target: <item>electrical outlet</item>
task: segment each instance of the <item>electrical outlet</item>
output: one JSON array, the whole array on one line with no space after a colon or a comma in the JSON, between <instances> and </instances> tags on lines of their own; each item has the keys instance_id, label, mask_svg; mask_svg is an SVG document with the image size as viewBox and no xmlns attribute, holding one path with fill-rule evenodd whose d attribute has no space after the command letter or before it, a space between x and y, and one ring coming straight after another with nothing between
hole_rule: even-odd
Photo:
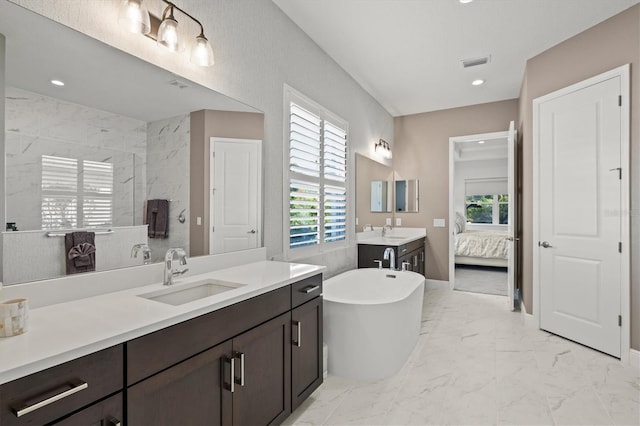
<instances>
[{"instance_id":1,"label":"electrical outlet","mask_svg":"<svg viewBox=\"0 0 640 426\"><path fill-rule=\"evenodd\" d=\"M398 217L397 219L396 217L395 226L402 226L402 219Z\"/></svg>"},{"instance_id":2,"label":"electrical outlet","mask_svg":"<svg viewBox=\"0 0 640 426\"><path fill-rule=\"evenodd\" d=\"M437 218L439 219L433 219L433 227L445 227L445 219L441 219Z\"/></svg>"},{"instance_id":3,"label":"electrical outlet","mask_svg":"<svg viewBox=\"0 0 640 426\"><path fill-rule=\"evenodd\" d=\"M196 224L198 225L202 225L202 218L198 216L197 218L196 216Z\"/></svg>"},{"instance_id":4,"label":"electrical outlet","mask_svg":"<svg viewBox=\"0 0 640 426\"><path fill-rule=\"evenodd\" d=\"M390 218L386 218L386 223L385 221L386 225L387 225L391 226L392 224L392 219Z\"/></svg>"},{"instance_id":5,"label":"electrical outlet","mask_svg":"<svg viewBox=\"0 0 640 426\"><path fill-rule=\"evenodd\" d=\"M359 225L359 221L358 217L356 217L355 222L356 225Z\"/></svg>"}]
</instances>

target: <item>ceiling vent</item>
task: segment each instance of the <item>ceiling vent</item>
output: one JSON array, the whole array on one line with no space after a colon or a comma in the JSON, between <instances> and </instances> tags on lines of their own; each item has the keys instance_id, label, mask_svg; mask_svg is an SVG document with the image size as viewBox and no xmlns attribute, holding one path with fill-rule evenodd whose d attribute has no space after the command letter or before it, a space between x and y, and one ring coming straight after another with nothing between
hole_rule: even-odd
<instances>
[{"instance_id":1,"label":"ceiling vent","mask_svg":"<svg viewBox=\"0 0 640 426\"><path fill-rule=\"evenodd\" d=\"M490 56L486 56L486 57L475 58L471 59L464 59L461 61L463 69L464 68L468 68L483 65L490 63Z\"/></svg>"},{"instance_id":2,"label":"ceiling vent","mask_svg":"<svg viewBox=\"0 0 640 426\"><path fill-rule=\"evenodd\" d=\"M180 89L183 89L191 87L190 86L186 81L179 79L176 79L169 81L169 85L174 86Z\"/></svg>"}]
</instances>

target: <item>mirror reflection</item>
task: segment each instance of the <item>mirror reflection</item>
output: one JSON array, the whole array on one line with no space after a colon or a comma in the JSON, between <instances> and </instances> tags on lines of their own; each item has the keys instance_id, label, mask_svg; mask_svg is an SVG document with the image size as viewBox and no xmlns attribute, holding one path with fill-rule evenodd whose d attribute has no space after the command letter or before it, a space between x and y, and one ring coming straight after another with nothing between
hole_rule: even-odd
<instances>
[{"instance_id":1,"label":"mirror reflection","mask_svg":"<svg viewBox=\"0 0 640 426\"><path fill-rule=\"evenodd\" d=\"M371 194L370 192L371 206L370 211L375 213L376 212L391 212L392 196L392 192L390 188L389 182L385 180L386 181L372 181L371 184Z\"/></svg>"},{"instance_id":2,"label":"mirror reflection","mask_svg":"<svg viewBox=\"0 0 640 426\"><path fill-rule=\"evenodd\" d=\"M395 212L406 212L410 213L414 212L418 212L419 190L418 179L412 179L408 180L395 180Z\"/></svg>"},{"instance_id":3,"label":"mirror reflection","mask_svg":"<svg viewBox=\"0 0 640 426\"><path fill-rule=\"evenodd\" d=\"M5 35L5 126L2 147L5 157L5 207L0 216L7 229L2 234L2 256L0 280L7 284L50 278L69 273L69 252L66 241L71 234L95 247L93 265L81 270L97 271L161 261L168 247L184 247L190 256L209 254L211 215L210 187L214 185L209 158L210 138L219 137L261 140L263 135L263 115L256 109L177 76L9 2L0 4L0 34ZM90 231L92 240L85 241L81 231ZM33 250L38 250L38 262L33 262ZM257 223L258 247L262 239Z\"/></svg>"}]
</instances>

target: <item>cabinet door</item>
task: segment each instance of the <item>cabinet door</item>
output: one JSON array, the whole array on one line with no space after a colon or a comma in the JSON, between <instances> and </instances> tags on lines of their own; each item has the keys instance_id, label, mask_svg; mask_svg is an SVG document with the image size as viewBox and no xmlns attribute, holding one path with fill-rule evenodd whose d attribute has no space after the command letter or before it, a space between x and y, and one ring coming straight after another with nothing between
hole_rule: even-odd
<instances>
[{"instance_id":1,"label":"cabinet door","mask_svg":"<svg viewBox=\"0 0 640 426\"><path fill-rule=\"evenodd\" d=\"M292 410L296 409L323 381L323 363L322 346L323 338L322 325L323 321L322 304L322 297L318 297L292 310Z\"/></svg>"},{"instance_id":2,"label":"cabinet door","mask_svg":"<svg viewBox=\"0 0 640 426\"><path fill-rule=\"evenodd\" d=\"M121 392L100 402L94 404L55 424L57 426L120 426L123 422L123 407L122 394Z\"/></svg>"},{"instance_id":3,"label":"cabinet door","mask_svg":"<svg viewBox=\"0 0 640 426\"><path fill-rule=\"evenodd\" d=\"M285 313L233 339L233 351L235 359L235 391L233 395L233 425L265 425L273 423L279 424L291 413L291 364L290 329L291 313Z\"/></svg>"},{"instance_id":4,"label":"cabinet door","mask_svg":"<svg viewBox=\"0 0 640 426\"><path fill-rule=\"evenodd\" d=\"M230 419L222 416L230 412L231 400L231 394L223 388L223 359L231 353L231 341L228 341L184 361L130 387L127 394L128 425L156 426L169 425L217 425L230 423Z\"/></svg>"}]
</instances>

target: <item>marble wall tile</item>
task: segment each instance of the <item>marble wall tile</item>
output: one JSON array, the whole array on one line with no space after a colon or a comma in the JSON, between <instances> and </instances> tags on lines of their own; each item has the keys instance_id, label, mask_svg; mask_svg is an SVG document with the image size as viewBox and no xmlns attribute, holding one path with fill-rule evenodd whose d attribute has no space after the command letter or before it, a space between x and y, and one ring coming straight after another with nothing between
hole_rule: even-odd
<instances>
[{"instance_id":1,"label":"marble wall tile","mask_svg":"<svg viewBox=\"0 0 640 426\"><path fill-rule=\"evenodd\" d=\"M135 210L134 199L143 197L143 186L134 179L146 175L144 162L134 163L134 157L144 158L146 151L146 122L41 95L8 86L6 90L6 153L7 221L16 221L20 230L41 229L41 156L46 155L114 163L114 217L113 226L129 226L134 224L134 215L141 215Z\"/></svg>"},{"instance_id":2,"label":"marble wall tile","mask_svg":"<svg viewBox=\"0 0 640 426\"><path fill-rule=\"evenodd\" d=\"M189 174L190 114L147 123L146 188L146 199L169 199L169 237L165 239L149 239L149 244L152 262L161 261L167 249L174 247L184 248L188 255L189 247ZM184 209L185 223L178 222L178 216Z\"/></svg>"}]
</instances>

